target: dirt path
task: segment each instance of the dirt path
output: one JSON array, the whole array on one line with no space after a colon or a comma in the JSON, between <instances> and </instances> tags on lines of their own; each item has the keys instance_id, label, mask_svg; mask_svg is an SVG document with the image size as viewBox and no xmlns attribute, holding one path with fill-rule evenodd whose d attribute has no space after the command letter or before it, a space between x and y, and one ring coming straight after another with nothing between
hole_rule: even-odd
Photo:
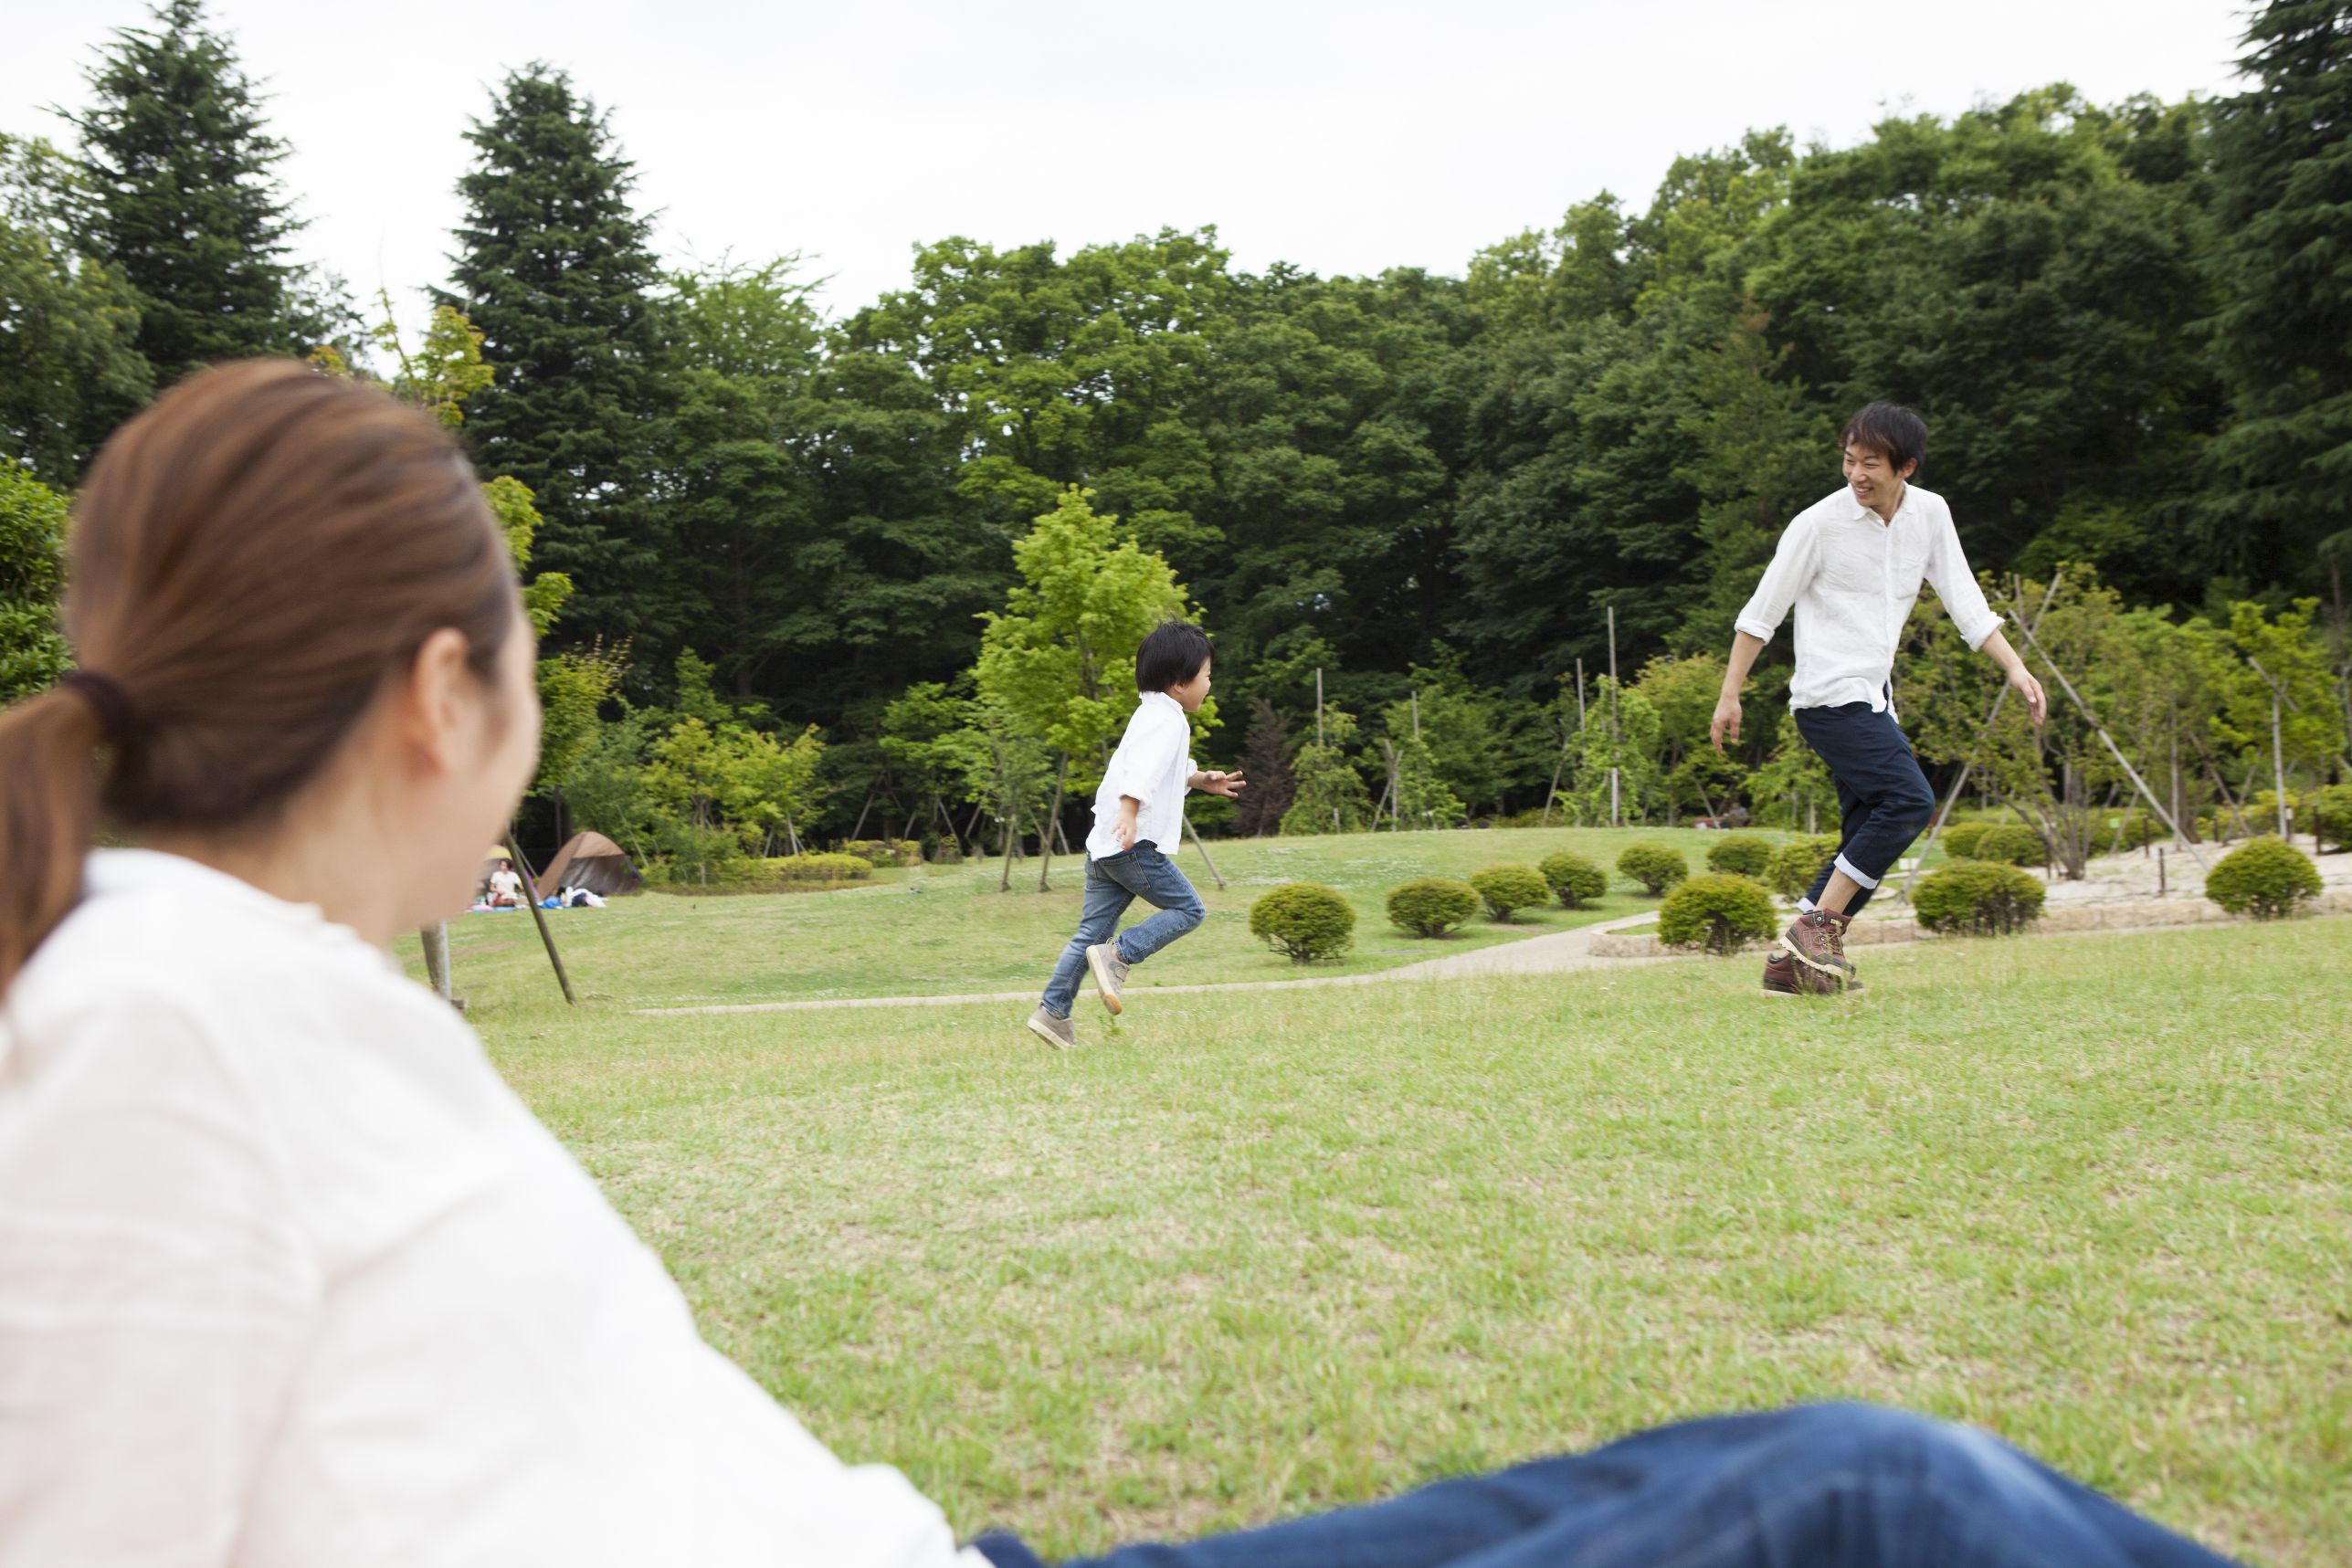
<instances>
[{"instance_id":1,"label":"dirt path","mask_svg":"<svg viewBox=\"0 0 2352 1568\"><path fill-rule=\"evenodd\" d=\"M1657 959L1599 957L1590 951L1593 938L1604 932L1656 920L1655 911L1645 911L1588 925L1380 971L1349 975L1313 976L1292 980L1140 986L1138 994L1163 994L1224 993L1447 980L1487 975L1541 973L1661 962ZM1017 992L892 997L835 998L632 1009L638 1016L686 1016L830 1010L873 1007L940 1006L978 1004L1034 1003L1035 990Z\"/></svg>"}]
</instances>

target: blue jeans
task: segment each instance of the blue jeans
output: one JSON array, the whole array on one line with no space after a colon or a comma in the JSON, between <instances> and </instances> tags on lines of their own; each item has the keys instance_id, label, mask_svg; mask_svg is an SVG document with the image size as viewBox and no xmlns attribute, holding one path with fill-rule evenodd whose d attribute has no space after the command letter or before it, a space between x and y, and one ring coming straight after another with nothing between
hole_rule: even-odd
<instances>
[{"instance_id":1,"label":"blue jeans","mask_svg":"<svg viewBox=\"0 0 2352 1568\"><path fill-rule=\"evenodd\" d=\"M1187 878L1155 845L1145 840L1122 854L1088 860L1081 923L1057 964L1041 999L1044 1009L1059 1017L1068 1017L1086 970L1085 951L1091 946L1112 940L1120 918L1138 897L1158 911L1116 938L1120 957L1129 964L1138 963L1199 925L1205 918L1206 908Z\"/></svg>"},{"instance_id":2,"label":"blue jeans","mask_svg":"<svg viewBox=\"0 0 2352 1568\"><path fill-rule=\"evenodd\" d=\"M1393 1500L1179 1545L1131 1545L1088 1562L1105 1568L2226 1568L2226 1560L2166 1531L1984 1433L1875 1406L1829 1405L1682 1423L1634 1435L1584 1456L1545 1459L1485 1476L1438 1482ZM1018 1538L993 1534L974 1543L998 1568L1043 1568Z\"/></svg>"},{"instance_id":3,"label":"blue jeans","mask_svg":"<svg viewBox=\"0 0 2352 1568\"><path fill-rule=\"evenodd\" d=\"M1830 707L1796 709L1793 715L1799 732L1828 767L1837 792L1842 820L1841 845L1836 858L1817 877L1801 907L1811 909L1835 870L1843 870L1862 889L1843 913L1858 913L1901 856L1932 820L1936 799L1891 710L1874 710L1864 701Z\"/></svg>"}]
</instances>

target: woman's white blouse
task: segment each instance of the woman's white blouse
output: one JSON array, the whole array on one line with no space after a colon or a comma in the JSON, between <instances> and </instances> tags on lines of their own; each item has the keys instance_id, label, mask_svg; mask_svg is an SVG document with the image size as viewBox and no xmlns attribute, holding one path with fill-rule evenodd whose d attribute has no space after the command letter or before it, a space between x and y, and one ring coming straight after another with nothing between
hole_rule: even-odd
<instances>
[{"instance_id":1,"label":"woman's white blouse","mask_svg":"<svg viewBox=\"0 0 2352 1568\"><path fill-rule=\"evenodd\" d=\"M498 1078L469 1027L350 931L191 861L145 851L101 851L90 861L87 897L37 952L0 1009L0 1566L308 1568L855 1564L912 1568L964 1563L941 1512L892 1468L844 1465L698 1334L680 1291L580 1168Z\"/></svg>"}]
</instances>

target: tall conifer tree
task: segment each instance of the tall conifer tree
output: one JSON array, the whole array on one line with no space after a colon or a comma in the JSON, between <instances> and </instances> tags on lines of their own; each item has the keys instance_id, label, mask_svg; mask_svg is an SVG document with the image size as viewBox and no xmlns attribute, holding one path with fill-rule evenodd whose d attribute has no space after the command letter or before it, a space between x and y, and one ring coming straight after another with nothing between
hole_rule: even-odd
<instances>
[{"instance_id":1,"label":"tall conifer tree","mask_svg":"<svg viewBox=\"0 0 2352 1568\"><path fill-rule=\"evenodd\" d=\"M165 382L209 362L263 353L302 353L341 325L332 284L311 288L303 270L288 260L289 239L302 226L276 174L290 148L267 131L257 87L243 72L230 40L208 27L201 0L166 0L154 10L153 28L121 28L88 78L95 98L85 113L68 117L79 132L85 189L79 223L85 249L117 267L142 299L137 347Z\"/></svg>"},{"instance_id":2,"label":"tall conifer tree","mask_svg":"<svg viewBox=\"0 0 2352 1568\"><path fill-rule=\"evenodd\" d=\"M468 206L446 302L458 307L483 331L482 355L497 368L496 382L469 406L466 430L486 471L512 475L530 487L545 522L535 547L541 565L570 575L577 591L566 608L565 629L583 635L662 637L671 617L658 520L647 496L659 394L658 333L648 293L659 276L649 241L649 221L632 211L633 165L617 152L606 114L575 90L567 74L536 62L507 77L488 115L466 134L478 152L476 165L458 182Z\"/></svg>"},{"instance_id":3,"label":"tall conifer tree","mask_svg":"<svg viewBox=\"0 0 2352 1568\"><path fill-rule=\"evenodd\" d=\"M2215 107L2219 268L2230 300L2214 321L2215 341L2237 396L2238 421L2213 443L2218 521L2246 554L2238 569L2257 579L2278 568L2308 583L2323 556L2346 564L2352 541L2352 4L2345 0L2273 0L2252 19L2242 65L2256 85Z\"/></svg>"}]
</instances>

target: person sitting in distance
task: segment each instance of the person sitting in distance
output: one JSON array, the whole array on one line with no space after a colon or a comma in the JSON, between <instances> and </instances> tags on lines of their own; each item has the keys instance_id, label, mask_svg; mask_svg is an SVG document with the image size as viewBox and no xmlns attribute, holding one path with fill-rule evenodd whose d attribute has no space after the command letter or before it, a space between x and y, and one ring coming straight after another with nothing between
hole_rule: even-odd
<instances>
[{"instance_id":1,"label":"person sitting in distance","mask_svg":"<svg viewBox=\"0 0 2352 1568\"><path fill-rule=\"evenodd\" d=\"M525 891L523 881L510 859L501 858L489 879L487 901L494 908L520 908Z\"/></svg>"}]
</instances>

